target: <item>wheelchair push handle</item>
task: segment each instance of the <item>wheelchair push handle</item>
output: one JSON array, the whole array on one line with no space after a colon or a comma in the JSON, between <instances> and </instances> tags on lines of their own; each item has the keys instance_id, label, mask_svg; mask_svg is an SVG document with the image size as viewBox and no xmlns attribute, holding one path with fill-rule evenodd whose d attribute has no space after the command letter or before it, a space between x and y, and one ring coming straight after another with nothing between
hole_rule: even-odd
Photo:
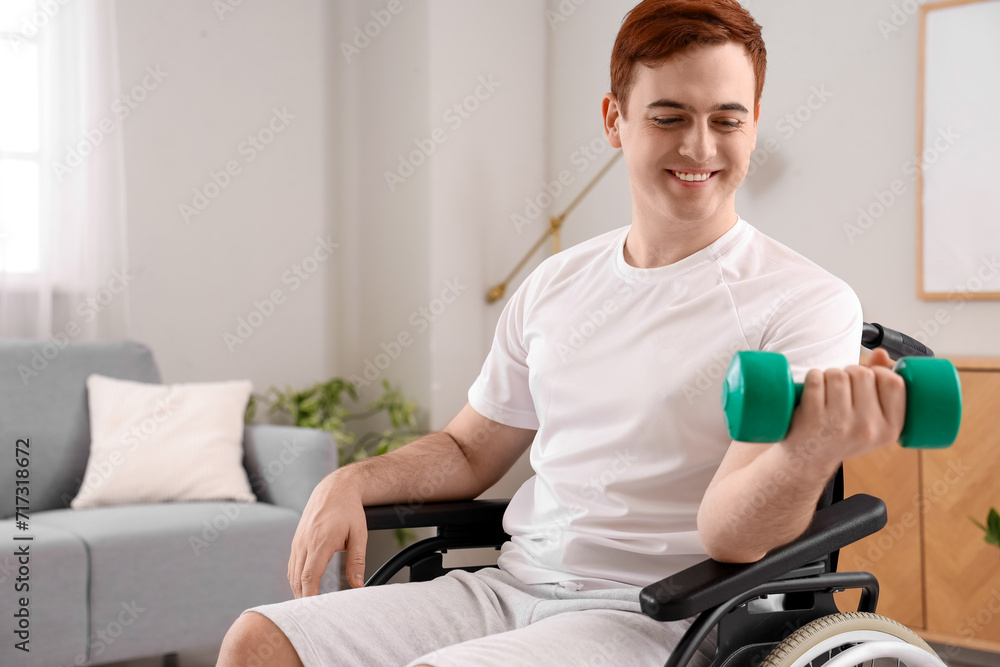
<instances>
[{"instance_id":1,"label":"wheelchair push handle","mask_svg":"<svg viewBox=\"0 0 1000 667\"><path fill-rule=\"evenodd\" d=\"M804 385L793 382L787 359L782 354L759 351L740 351L733 357L723 383L722 404L730 436L736 441L765 443L778 442L787 434L794 409L800 401ZM943 448L955 443L960 425L962 408L961 386L957 371L950 361L921 354L930 350L908 337L880 326L866 324L866 334L871 334L867 327L875 327L883 346L894 346L896 352L910 350L918 354L899 357L893 370L903 377L906 388L906 415L899 443L907 448Z\"/></svg>"},{"instance_id":2,"label":"wheelchair push handle","mask_svg":"<svg viewBox=\"0 0 1000 667\"><path fill-rule=\"evenodd\" d=\"M893 361L909 356L914 357L934 357L933 351L918 341L907 335L876 323L864 323L862 331L862 345L868 349L876 349L880 347L886 350Z\"/></svg>"}]
</instances>

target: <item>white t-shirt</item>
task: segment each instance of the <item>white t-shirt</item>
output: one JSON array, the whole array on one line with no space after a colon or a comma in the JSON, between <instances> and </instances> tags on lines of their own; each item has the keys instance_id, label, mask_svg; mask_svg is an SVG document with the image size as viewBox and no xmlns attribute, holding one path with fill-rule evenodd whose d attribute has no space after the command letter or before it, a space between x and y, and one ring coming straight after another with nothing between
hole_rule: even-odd
<instances>
[{"instance_id":1,"label":"white t-shirt","mask_svg":"<svg viewBox=\"0 0 1000 667\"><path fill-rule=\"evenodd\" d=\"M595 237L546 259L519 287L501 312L492 349L468 395L471 406L485 417L504 424L537 431L529 453L535 475L516 492L502 522L513 539L502 547L498 565L527 583L577 582L591 588L647 585L707 558L695 525L699 504L730 444L720 400L723 376L736 350L778 351L788 357L795 380L801 382L809 368L844 367L859 361L862 315L858 298L844 282L739 219L731 229L711 245L671 265L643 270L626 264L623 253L628 226Z\"/></svg>"}]
</instances>

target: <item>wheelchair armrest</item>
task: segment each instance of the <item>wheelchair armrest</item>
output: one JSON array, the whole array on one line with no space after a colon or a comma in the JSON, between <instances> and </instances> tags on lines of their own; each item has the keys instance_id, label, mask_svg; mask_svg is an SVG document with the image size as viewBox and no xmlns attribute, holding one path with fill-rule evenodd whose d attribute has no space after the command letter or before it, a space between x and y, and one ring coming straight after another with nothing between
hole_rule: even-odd
<instances>
[{"instance_id":1,"label":"wheelchair armrest","mask_svg":"<svg viewBox=\"0 0 1000 667\"><path fill-rule=\"evenodd\" d=\"M401 504L365 507L368 531L375 530L427 527L437 527L437 536L427 538L407 547L384 563L364 585L373 586L385 584L403 567L410 566L412 575L416 567L427 568L422 564L431 559L437 559L432 566L436 572L442 572L440 554L452 549L499 547L509 538L502 529L502 518L510 500L504 499L426 503L419 505Z\"/></svg>"},{"instance_id":2,"label":"wheelchair armrest","mask_svg":"<svg viewBox=\"0 0 1000 667\"><path fill-rule=\"evenodd\" d=\"M502 523L503 516L510 499L500 500L478 500L426 503L416 506L405 504L374 506L365 507L368 530L426 527L453 528L482 528L488 530L496 530Z\"/></svg>"},{"instance_id":3,"label":"wheelchair armrest","mask_svg":"<svg viewBox=\"0 0 1000 667\"><path fill-rule=\"evenodd\" d=\"M742 564L723 563L709 559L642 589L640 599L643 612L655 620L670 621L692 617L791 571L820 559L833 552L880 530L887 524L886 507L880 499L864 494L857 494L815 513L812 522L802 535L795 540L771 551L757 562Z\"/></svg>"}]
</instances>

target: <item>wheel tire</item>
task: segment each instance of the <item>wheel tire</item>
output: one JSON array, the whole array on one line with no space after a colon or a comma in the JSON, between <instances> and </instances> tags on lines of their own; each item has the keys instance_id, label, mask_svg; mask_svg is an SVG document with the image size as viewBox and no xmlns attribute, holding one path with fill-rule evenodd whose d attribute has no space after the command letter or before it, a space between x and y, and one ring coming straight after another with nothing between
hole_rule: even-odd
<instances>
[{"instance_id":1,"label":"wheel tire","mask_svg":"<svg viewBox=\"0 0 1000 667\"><path fill-rule=\"evenodd\" d=\"M854 636L845 638L844 645L865 641L865 635L872 635L867 640L879 635L881 639L896 639L916 646L937 657L936 653L914 632L897 622L876 614L865 612L849 612L826 616L807 624L788 637L771 652L760 667L801 667L817 657L826 653L829 648L819 649L821 643L849 632Z\"/></svg>"}]
</instances>

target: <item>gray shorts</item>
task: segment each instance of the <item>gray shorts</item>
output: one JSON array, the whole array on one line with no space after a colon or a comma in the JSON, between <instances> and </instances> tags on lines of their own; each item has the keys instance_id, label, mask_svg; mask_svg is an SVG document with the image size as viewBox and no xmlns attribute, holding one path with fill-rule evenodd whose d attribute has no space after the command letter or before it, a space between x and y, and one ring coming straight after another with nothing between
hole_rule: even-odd
<instances>
[{"instance_id":1,"label":"gray shorts","mask_svg":"<svg viewBox=\"0 0 1000 667\"><path fill-rule=\"evenodd\" d=\"M512 575L496 568L487 568L474 573L457 570L432 581L347 590L250 608L273 621L292 643L305 667L353 665L368 667L413 667L424 663L439 667L543 666L592 667L617 665L662 666L691 621L660 623L640 613L637 587L576 591L559 584L525 584ZM713 633L690 663L692 667L707 665L715 649ZM262 644L260 665L267 665L266 645Z\"/></svg>"}]
</instances>

